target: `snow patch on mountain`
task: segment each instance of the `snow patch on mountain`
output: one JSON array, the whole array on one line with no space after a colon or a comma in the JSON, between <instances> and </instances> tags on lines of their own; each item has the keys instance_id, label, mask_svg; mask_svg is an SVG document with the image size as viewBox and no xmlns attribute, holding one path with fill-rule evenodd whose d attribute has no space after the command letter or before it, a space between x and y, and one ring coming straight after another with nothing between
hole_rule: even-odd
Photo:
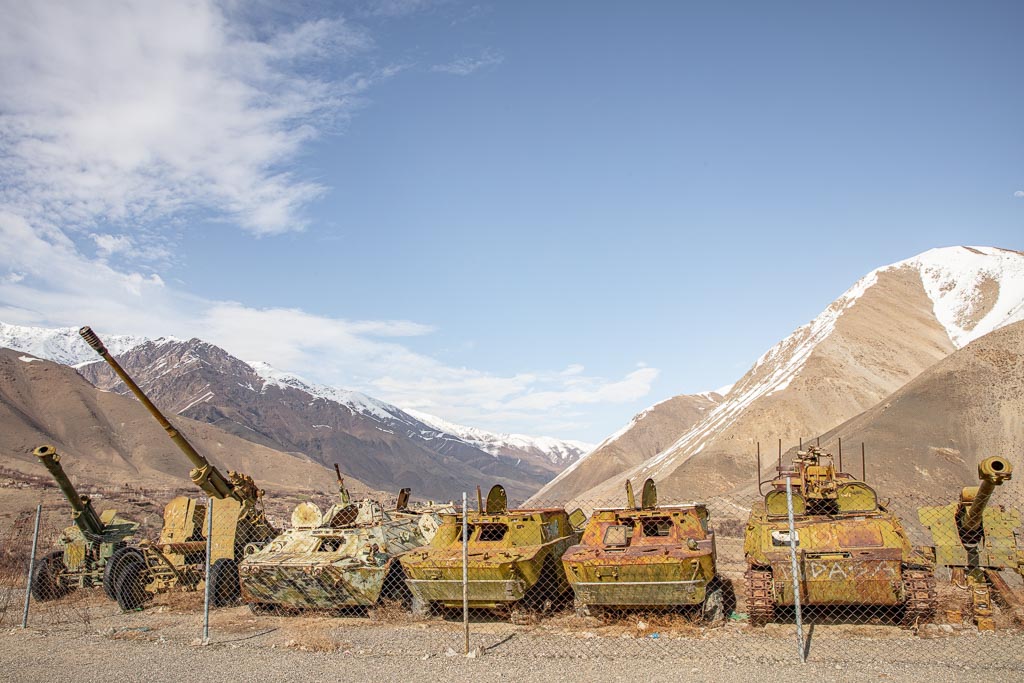
<instances>
[{"instance_id":1,"label":"snow patch on mountain","mask_svg":"<svg viewBox=\"0 0 1024 683\"><path fill-rule=\"evenodd\" d=\"M427 425L457 437L478 448L493 455L499 455L510 450L531 451L538 452L556 465L575 461L593 449L593 444L572 440L565 440L552 437L537 437L519 434L497 433L457 424L436 416L410 409L405 412Z\"/></svg>"},{"instance_id":2,"label":"snow patch on mountain","mask_svg":"<svg viewBox=\"0 0 1024 683\"><path fill-rule=\"evenodd\" d=\"M0 347L9 348L61 364L75 367L96 361L98 357L96 353L80 336L77 328L70 327L60 328L49 328L13 325L0 322ZM126 352L149 341L158 344L180 341L172 337L165 337L155 340L140 336L128 335L103 335L102 339L110 352L115 356Z\"/></svg>"}]
</instances>

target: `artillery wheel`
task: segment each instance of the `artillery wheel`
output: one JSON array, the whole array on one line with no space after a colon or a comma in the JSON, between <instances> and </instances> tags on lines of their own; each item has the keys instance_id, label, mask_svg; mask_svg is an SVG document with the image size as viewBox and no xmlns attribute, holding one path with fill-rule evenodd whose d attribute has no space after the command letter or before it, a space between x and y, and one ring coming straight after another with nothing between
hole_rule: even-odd
<instances>
[{"instance_id":1,"label":"artillery wheel","mask_svg":"<svg viewBox=\"0 0 1024 683\"><path fill-rule=\"evenodd\" d=\"M111 600L116 600L116 583L118 575L118 568L121 563L128 554L133 554L136 552L134 548L126 547L122 547L113 552L106 562L103 571L102 583L104 594Z\"/></svg>"},{"instance_id":2,"label":"artillery wheel","mask_svg":"<svg viewBox=\"0 0 1024 683\"><path fill-rule=\"evenodd\" d=\"M33 598L40 602L56 599L70 592L69 588L61 583L59 576L65 568L63 561L63 551L55 551L38 561L33 569L30 586L30 591Z\"/></svg>"},{"instance_id":3,"label":"artillery wheel","mask_svg":"<svg viewBox=\"0 0 1024 683\"><path fill-rule=\"evenodd\" d=\"M909 628L920 622L933 616L937 606L937 596L933 569L928 569L903 569L903 576L904 590L906 597L906 601L903 614L902 625Z\"/></svg>"},{"instance_id":4,"label":"artillery wheel","mask_svg":"<svg viewBox=\"0 0 1024 683\"><path fill-rule=\"evenodd\" d=\"M210 604L217 608L229 606L235 604L239 601L241 592L237 562L233 559L227 558L219 558L210 566Z\"/></svg>"},{"instance_id":5,"label":"artillery wheel","mask_svg":"<svg viewBox=\"0 0 1024 683\"><path fill-rule=\"evenodd\" d=\"M148 572L148 568L143 558L137 552L125 556L119 564L115 576L115 594L118 604L122 611L132 611L142 606L146 599L145 586L147 582L145 577Z\"/></svg>"},{"instance_id":6,"label":"artillery wheel","mask_svg":"<svg viewBox=\"0 0 1024 683\"><path fill-rule=\"evenodd\" d=\"M705 623L713 625L720 625L725 619L726 614L725 601L725 597L723 589L720 585L714 584L713 588L707 592L702 608L702 618Z\"/></svg>"},{"instance_id":7,"label":"artillery wheel","mask_svg":"<svg viewBox=\"0 0 1024 683\"><path fill-rule=\"evenodd\" d=\"M770 570L756 570L751 568L745 573L746 585L746 602L750 625L756 627L762 627L774 620L773 576Z\"/></svg>"}]
</instances>

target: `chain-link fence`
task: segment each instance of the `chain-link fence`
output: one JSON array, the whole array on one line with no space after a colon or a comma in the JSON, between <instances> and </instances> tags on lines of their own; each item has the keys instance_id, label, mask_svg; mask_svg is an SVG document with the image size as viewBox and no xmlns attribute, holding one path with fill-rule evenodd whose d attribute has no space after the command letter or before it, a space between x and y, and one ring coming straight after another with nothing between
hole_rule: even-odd
<instances>
[{"instance_id":1,"label":"chain-link fence","mask_svg":"<svg viewBox=\"0 0 1024 683\"><path fill-rule=\"evenodd\" d=\"M758 653L771 660L845 656L863 646L875 659L914 657L926 640L929 656L1015 667L1024 666L1023 497L1016 482L997 488L988 503L975 491L951 491L948 498L879 505L871 489L856 481L842 482L835 496L815 500L791 475L789 496L781 485L749 500L710 499L705 503L659 500L648 490L618 500L533 503L527 508L510 506L499 489L446 504L340 500L324 506L303 502L288 520L272 520L232 499L175 498L166 505L161 530L114 534L109 527L125 521L107 518L103 533L83 533L60 508L43 515L32 573L28 574L35 515L20 514L0 538L0 626L17 627L26 589L30 594L29 628L102 631L112 638L227 643L317 651L527 657L687 657L695 653Z\"/></svg>"}]
</instances>

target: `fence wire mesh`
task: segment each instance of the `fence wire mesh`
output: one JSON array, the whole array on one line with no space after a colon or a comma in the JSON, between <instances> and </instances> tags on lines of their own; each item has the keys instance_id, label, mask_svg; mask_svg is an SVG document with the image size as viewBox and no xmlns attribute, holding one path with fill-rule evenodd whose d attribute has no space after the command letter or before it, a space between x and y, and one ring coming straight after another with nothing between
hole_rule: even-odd
<instances>
[{"instance_id":1,"label":"fence wire mesh","mask_svg":"<svg viewBox=\"0 0 1024 683\"><path fill-rule=\"evenodd\" d=\"M496 495L469 506L365 500L299 505L289 519L270 519L231 500L179 497L167 503L162 522L118 540L78 535L65 507L48 504L31 577L27 573L33 519L30 513L19 515L0 538L0 626L20 626L23 591L31 591L30 628L100 631L113 638L193 642L201 638L207 570L209 564L210 642L314 651L383 654L590 658L679 657L716 651L726 658L740 650L772 660L792 660L803 655L843 659L864 645L872 658L965 657L1012 668L1024 665L1024 546L1020 516L1024 499L1015 485L998 489L976 526L965 530L965 509L956 491L945 499L922 499L869 509L862 499L843 509L795 502L794 533L789 532L788 509L772 499L686 501L556 501L515 508ZM795 545L804 639L797 644L791 548ZM463 544L467 550L468 643L463 618ZM214 525L207 552L207 524Z\"/></svg>"}]
</instances>

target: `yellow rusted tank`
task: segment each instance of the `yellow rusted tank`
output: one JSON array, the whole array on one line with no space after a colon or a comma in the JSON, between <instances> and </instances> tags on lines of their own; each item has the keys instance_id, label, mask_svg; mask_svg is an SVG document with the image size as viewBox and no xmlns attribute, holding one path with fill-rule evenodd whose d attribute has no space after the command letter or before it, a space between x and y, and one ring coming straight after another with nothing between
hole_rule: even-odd
<instances>
[{"instance_id":1,"label":"yellow rusted tank","mask_svg":"<svg viewBox=\"0 0 1024 683\"><path fill-rule=\"evenodd\" d=\"M697 503L659 506L654 482L649 478L644 484L640 506L636 505L631 484L626 482L627 507L623 508L595 509L583 533L581 543L570 548L562 557L562 563L573 590L576 610L581 617L603 608L702 606L706 620L717 621L725 617L722 589L716 583L716 558L715 539L706 505Z\"/></svg>"},{"instance_id":2,"label":"yellow rusted tank","mask_svg":"<svg viewBox=\"0 0 1024 683\"><path fill-rule=\"evenodd\" d=\"M341 500L324 513L313 503L302 503L293 511L291 527L264 547L246 557L239 566L242 598L255 610L278 608L331 610L376 605L382 598L410 604L411 598L396 556L405 551L423 546L433 538L440 524L440 513L455 511L453 506L429 506L413 509L409 508L409 489L402 489L395 509L386 510L378 501L369 499L352 503L339 473Z\"/></svg>"},{"instance_id":3,"label":"yellow rusted tank","mask_svg":"<svg viewBox=\"0 0 1024 683\"><path fill-rule=\"evenodd\" d=\"M746 602L751 624L761 625L773 620L776 605L794 605L786 481L791 482L801 605L858 606L888 606L899 610L907 624L931 615L935 608L934 565L927 554L911 545L898 517L879 504L875 489L851 475L837 470L831 455L814 446L798 452L791 469L781 468L763 502L753 506L747 525L744 546L746 562Z\"/></svg>"},{"instance_id":4,"label":"yellow rusted tank","mask_svg":"<svg viewBox=\"0 0 1024 683\"><path fill-rule=\"evenodd\" d=\"M566 595L570 588L560 561L564 552L579 541L586 517L579 509L570 515L562 508L524 509L508 509L506 495L502 486L494 486L488 495L486 507L481 510L443 515L441 525L429 546L405 553L400 558L413 598L413 610L418 613L428 613L433 605L459 608L463 603L463 545L462 541L463 513L468 529L468 601L470 607L498 609L524 601L537 606Z\"/></svg>"}]
</instances>

